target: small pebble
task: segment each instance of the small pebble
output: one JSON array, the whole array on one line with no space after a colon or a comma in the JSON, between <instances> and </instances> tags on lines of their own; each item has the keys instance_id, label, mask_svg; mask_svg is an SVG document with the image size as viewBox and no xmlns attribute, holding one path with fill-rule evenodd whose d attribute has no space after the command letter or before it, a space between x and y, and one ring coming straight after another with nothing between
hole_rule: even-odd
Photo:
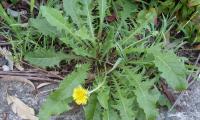
<instances>
[{"instance_id":1,"label":"small pebble","mask_svg":"<svg viewBox=\"0 0 200 120\"><path fill-rule=\"evenodd\" d=\"M5 65L2 66L3 71L10 71L10 70L9 66Z\"/></svg>"},{"instance_id":2,"label":"small pebble","mask_svg":"<svg viewBox=\"0 0 200 120\"><path fill-rule=\"evenodd\" d=\"M200 73L198 76L198 80L200 80Z\"/></svg>"}]
</instances>

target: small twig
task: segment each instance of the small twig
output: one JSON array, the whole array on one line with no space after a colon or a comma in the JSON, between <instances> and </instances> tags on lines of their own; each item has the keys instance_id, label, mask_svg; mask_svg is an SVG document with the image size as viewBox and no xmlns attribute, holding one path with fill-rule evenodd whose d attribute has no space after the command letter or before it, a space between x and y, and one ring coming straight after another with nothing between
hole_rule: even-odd
<instances>
[{"instance_id":1,"label":"small twig","mask_svg":"<svg viewBox=\"0 0 200 120\"><path fill-rule=\"evenodd\" d=\"M20 71L16 70L10 71L8 72L17 73L27 73L28 75L28 73L32 74L36 73L35 74L39 72L37 69L32 69L30 70L24 71ZM0 72L6 72L1 70L3 69L0 68Z\"/></svg>"},{"instance_id":2,"label":"small twig","mask_svg":"<svg viewBox=\"0 0 200 120\"><path fill-rule=\"evenodd\" d=\"M42 94L51 92L58 89L59 88L55 88L48 90L39 92L38 94Z\"/></svg>"},{"instance_id":3,"label":"small twig","mask_svg":"<svg viewBox=\"0 0 200 120\"><path fill-rule=\"evenodd\" d=\"M52 82L59 83L60 81L61 80L56 80L47 78L33 77L24 77L30 80L37 81L41 81Z\"/></svg>"},{"instance_id":4,"label":"small twig","mask_svg":"<svg viewBox=\"0 0 200 120\"><path fill-rule=\"evenodd\" d=\"M36 72L32 72L20 71L10 71L8 72L4 71L0 71L0 75L9 75L13 76L11 75L17 76L21 76L36 77L42 77L53 78L60 79L60 78L47 74L41 74Z\"/></svg>"},{"instance_id":5,"label":"small twig","mask_svg":"<svg viewBox=\"0 0 200 120\"><path fill-rule=\"evenodd\" d=\"M22 76L25 78L32 81L41 81L45 82L43 81L50 82L59 83L60 81L61 80L57 80L46 78L36 77L32 77ZM0 75L0 78L6 77L10 77L10 75ZM18 76L11 76L14 77L20 77Z\"/></svg>"},{"instance_id":6,"label":"small twig","mask_svg":"<svg viewBox=\"0 0 200 120\"><path fill-rule=\"evenodd\" d=\"M200 51L200 49L196 49L195 48L191 49L180 49L183 51Z\"/></svg>"},{"instance_id":7,"label":"small twig","mask_svg":"<svg viewBox=\"0 0 200 120\"><path fill-rule=\"evenodd\" d=\"M0 46L7 46L12 44L5 42L0 42Z\"/></svg>"},{"instance_id":8,"label":"small twig","mask_svg":"<svg viewBox=\"0 0 200 120\"><path fill-rule=\"evenodd\" d=\"M59 75L55 74L54 74L50 72L40 68L32 65L23 61L20 62L34 68L46 73L49 74L53 75L61 79L63 79L65 78Z\"/></svg>"},{"instance_id":9,"label":"small twig","mask_svg":"<svg viewBox=\"0 0 200 120\"><path fill-rule=\"evenodd\" d=\"M161 85L162 91L169 100L172 105L175 101L175 99L171 92L168 91L166 83L162 80L161 81Z\"/></svg>"}]
</instances>

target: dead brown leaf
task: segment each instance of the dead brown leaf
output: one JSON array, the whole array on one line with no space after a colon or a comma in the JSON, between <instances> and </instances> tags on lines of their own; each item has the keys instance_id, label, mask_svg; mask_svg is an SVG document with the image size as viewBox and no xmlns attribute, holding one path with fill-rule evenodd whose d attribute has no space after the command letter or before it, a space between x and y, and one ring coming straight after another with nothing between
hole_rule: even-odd
<instances>
[{"instance_id":1,"label":"dead brown leaf","mask_svg":"<svg viewBox=\"0 0 200 120\"><path fill-rule=\"evenodd\" d=\"M24 68L19 64L21 63L17 62L16 61L15 66L19 71L24 71Z\"/></svg>"},{"instance_id":2,"label":"dead brown leaf","mask_svg":"<svg viewBox=\"0 0 200 120\"><path fill-rule=\"evenodd\" d=\"M20 117L20 118L30 120L39 120L38 117L35 116L35 112L34 109L28 106L23 102L21 100L14 96L7 95L7 101L10 106L11 104L11 107L12 111Z\"/></svg>"},{"instance_id":3,"label":"dead brown leaf","mask_svg":"<svg viewBox=\"0 0 200 120\"><path fill-rule=\"evenodd\" d=\"M50 84L52 83L46 82L44 83L42 83L37 86L37 89L41 88Z\"/></svg>"}]
</instances>

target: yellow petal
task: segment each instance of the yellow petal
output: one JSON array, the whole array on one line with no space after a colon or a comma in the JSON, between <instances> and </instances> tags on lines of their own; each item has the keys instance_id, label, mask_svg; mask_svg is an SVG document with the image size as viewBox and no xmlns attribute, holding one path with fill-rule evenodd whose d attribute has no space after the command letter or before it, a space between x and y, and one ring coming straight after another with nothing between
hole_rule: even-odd
<instances>
[{"instance_id":1,"label":"yellow petal","mask_svg":"<svg viewBox=\"0 0 200 120\"><path fill-rule=\"evenodd\" d=\"M88 91L82 87L80 86L76 88L74 88L73 93L73 95L72 95L75 102L79 105L85 105L87 103L88 97Z\"/></svg>"}]
</instances>

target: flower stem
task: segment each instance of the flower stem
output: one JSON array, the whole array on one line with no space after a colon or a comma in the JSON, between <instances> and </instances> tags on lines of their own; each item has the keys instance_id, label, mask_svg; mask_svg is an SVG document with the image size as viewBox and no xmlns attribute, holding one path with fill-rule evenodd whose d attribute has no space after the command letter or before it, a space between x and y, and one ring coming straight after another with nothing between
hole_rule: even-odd
<instances>
[{"instance_id":1,"label":"flower stem","mask_svg":"<svg viewBox=\"0 0 200 120\"><path fill-rule=\"evenodd\" d=\"M103 82L96 87L96 88L90 91L89 90L89 94L90 94L96 91L101 88L104 84L106 80L106 76L105 75Z\"/></svg>"}]
</instances>

